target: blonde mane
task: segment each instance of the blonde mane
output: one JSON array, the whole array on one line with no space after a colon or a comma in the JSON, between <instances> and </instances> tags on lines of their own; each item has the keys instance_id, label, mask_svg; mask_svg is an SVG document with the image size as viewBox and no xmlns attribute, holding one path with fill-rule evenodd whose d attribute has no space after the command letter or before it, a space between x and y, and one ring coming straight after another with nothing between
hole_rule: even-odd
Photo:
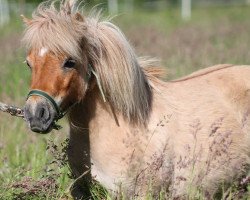
<instances>
[{"instance_id":1,"label":"blonde mane","mask_svg":"<svg viewBox=\"0 0 250 200\"><path fill-rule=\"evenodd\" d=\"M86 17L82 14L82 10L79 10L76 5L76 1L62 1L58 4L54 1L42 3L33 14L31 21L30 19L23 38L23 42L28 50L38 50L45 47L55 54L60 54L68 56L77 60L78 62L86 64L86 58L98 75L106 97L113 107L131 122L146 123L151 109L152 95L150 79L154 80L157 75L156 71L146 69L154 64L149 60L142 60L136 56L134 51L119 28L110 22L100 20L99 14Z\"/></svg>"}]
</instances>

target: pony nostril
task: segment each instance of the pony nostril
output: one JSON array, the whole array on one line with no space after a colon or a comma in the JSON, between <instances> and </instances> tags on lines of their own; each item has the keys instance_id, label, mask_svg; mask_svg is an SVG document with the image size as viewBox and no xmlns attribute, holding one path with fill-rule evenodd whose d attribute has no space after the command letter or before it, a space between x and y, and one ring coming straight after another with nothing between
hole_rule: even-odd
<instances>
[{"instance_id":1,"label":"pony nostril","mask_svg":"<svg viewBox=\"0 0 250 200\"><path fill-rule=\"evenodd\" d=\"M41 108L39 116L39 118L42 118L40 119L44 118L45 114L45 109L43 108Z\"/></svg>"},{"instance_id":2,"label":"pony nostril","mask_svg":"<svg viewBox=\"0 0 250 200\"><path fill-rule=\"evenodd\" d=\"M36 113L36 117L41 120L45 121L49 120L50 116L49 110L45 107L47 106L39 106Z\"/></svg>"},{"instance_id":3,"label":"pony nostril","mask_svg":"<svg viewBox=\"0 0 250 200\"><path fill-rule=\"evenodd\" d=\"M42 107L42 109L41 107L38 115L38 118L44 121L45 122L49 121L50 119L50 114L49 110L45 107Z\"/></svg>"}]
</instances>

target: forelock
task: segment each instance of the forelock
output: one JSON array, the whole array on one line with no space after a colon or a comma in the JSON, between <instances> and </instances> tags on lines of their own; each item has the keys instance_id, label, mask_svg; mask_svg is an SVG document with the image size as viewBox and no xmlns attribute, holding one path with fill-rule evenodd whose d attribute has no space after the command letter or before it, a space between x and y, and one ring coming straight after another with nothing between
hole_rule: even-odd
<instances>
[{"instance_id":1,"label":"forelock","mask_svg":"<svg viewBox=\"0 0 250 200\"><path fill-rule=\"evenodd\" d=\"M80 14L77 10L73 11L73 5L69 5L71 1L62 2L56 5L54 1L49 3L47 2L40 4L36 10L32 13L32 19L29 23L24 33L22 42L26 46L27 50L35 50L39 51L41 48L46 47L47 49L55 54L62 54L73 58L81 61L82 57L82 52L81 45L83 37L84 32L86 28L84 21L79 19ZM80 15L81 19L84 17Z\"/></svg>"}]
</instances>

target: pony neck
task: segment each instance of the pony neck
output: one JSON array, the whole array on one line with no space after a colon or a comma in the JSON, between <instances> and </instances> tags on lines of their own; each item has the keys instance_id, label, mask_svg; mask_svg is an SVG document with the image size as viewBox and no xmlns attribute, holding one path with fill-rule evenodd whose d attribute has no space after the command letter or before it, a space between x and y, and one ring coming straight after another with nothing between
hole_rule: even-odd
<instances>
[{"instance_id":1,"label":"pony neck","mask_svg":"<svg viewBox=\"0 0 250 200\"><path fill-rule=\"evenodd\" d=\"M79 130L84 129L89 129L89 123L94 120L98 118L104 118L108 115L118 127L119 125L119 120L116 118L121 115L120 114L114 110L113 105L110 104L110 102L104 102L99 90L98 85L97 87L96 83L92 90L87 91L85 98L80 102L72 107L68 115L68 117L70 124L73 128L79 128Z\"/></svg>"}]
</instances>

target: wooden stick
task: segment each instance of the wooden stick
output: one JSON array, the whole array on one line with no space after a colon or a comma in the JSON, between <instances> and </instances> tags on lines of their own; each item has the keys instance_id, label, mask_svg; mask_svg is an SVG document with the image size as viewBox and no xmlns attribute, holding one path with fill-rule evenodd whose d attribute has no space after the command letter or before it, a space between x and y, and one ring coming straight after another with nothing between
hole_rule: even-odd
<instances>
[{"instance_id":1,"label":"wooden stick","mask_svg":"<svg viewBox=\"0 0 250 200\"><path fill-rule=\"evenodd\" d=\"M15 106L11 106L3 103L1 101L0 104L0 111L6 112L12 115L12 116L16 116L19 117L24 118L24 113L23 109L19 108Z\"/></svg>"}]
</instances>

